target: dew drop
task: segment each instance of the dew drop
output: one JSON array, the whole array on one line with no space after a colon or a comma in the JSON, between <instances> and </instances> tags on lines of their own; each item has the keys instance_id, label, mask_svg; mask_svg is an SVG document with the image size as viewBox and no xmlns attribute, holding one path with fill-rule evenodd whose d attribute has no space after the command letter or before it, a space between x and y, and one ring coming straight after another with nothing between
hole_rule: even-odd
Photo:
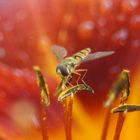
<instances>
[{"instance_id":1,"label":"dew drop","mask_svg":"<svg viewBox=\"0 0 140 140\"><path fill-rule=\"evenodd\" d=\"M138 4L138 0L123 0L122 2L122 6L123 10L127 11L125 12L133 10L136 8L137 8Z\"/></svg>"},{"instance_id":2,"label":"dew drop","mask_svg":"<svg viewBox=\"0 0 140 140\"><path fill-rule=\"evenodd\" d=\"M128 39L128 30L126 29L121 29L119 30L113 34L112 39L114 42L118 42L121 44L119 45L124 45L126 42L127 37Z\"/></svg>"},{"instance_id":3,"label":"dew drop","mask_svg":"<svg viewBox=\"0 0 140 140\"><path fill-rule=\"evenodd\" d=\"M92 30L96 27L95 26L94 22L89 20L89 21L82 22L79 27L80 30Z\"/></svg>"},{"instance_id":4,"label":"dew drop","mask_svg":"<svg viewBox=\"0 0 140 140\"><path fill-rule=\"evenodd\" d=\"M80 24L78 28L78 33L79 37L83 39L87 39L91 37L94 29L95 27L95 23L93 21L89 20L87 21L85 21Z\"/></svg>"},{"instance_id":5,"label":"dew drop","mask_svg":"<svg viewBox=\"0 0 140 140\"><path fill-rule=\"evenodd\" d=\"M24 74L23 73L21 70L17 69L16 68L13 72L14 75L18 77L20 77Z\"/></svg>"},{"instance_id":6,"label":"dew drop","mask_svg":"<svg viewBox=\"0 0 140 140\"><path fill-rule=\"evenodd\" d=\"M109 10L113 8L113 1L111 0L104 0L103 3L103 7L108 10Z\"/></svg>"},{"instance_id":7,"label":"dew drop","mask_svg":"<svg viewBox=\"0 0 140 140\"><path fill-rule=\"evenodd\" d=\"M128 0L129 3L132 8L136 8L138 5L138 1L136 0Z\"/></svg>"}]
</instances>

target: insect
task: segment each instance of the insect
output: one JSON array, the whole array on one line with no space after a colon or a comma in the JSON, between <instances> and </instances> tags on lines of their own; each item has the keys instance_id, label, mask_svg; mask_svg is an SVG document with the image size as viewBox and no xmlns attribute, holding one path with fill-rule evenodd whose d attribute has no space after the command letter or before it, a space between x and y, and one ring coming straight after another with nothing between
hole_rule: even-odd
<instances>
[{"instance_id":1,"label":"insect","mask_svg":"<svg viewBox=\"0 0 140 140\"><path fill-rule=\"evenodd\" d=\"M77 85L80 78L81 78L81 81L85 84L84 80L83 79L87 72L87 69L76 69L81 63L105 57L113 54L115 52L113 51L107 51L91 53L91 49L90 48L86 48L76 53L69 57L65 57L67 56L67 50L64 48L57 45L54 45L52 48L53 53L54 53L59 60L60 62L57 67L56 69L56 73L61 77L62 81L59 87L57 88L56 93L60 93L65 87L68 84L72 86L70 82L72 78L73 73L74 74L78 75L77 81ZM81 76L80 72L84 72L83 76L82 77Z\"/></svg>"},{"instance_id":2,"label":"insect","mask_svg":"<svg viewBox=\"0 0 140 140\"><path fill-rule=\"evenodd\" d=\"M72 87L68 88L65 88L67 89L62 92L61 93L58 97L58 101L62 101L67 97L73 94L75 94L79 91L86 91L94 93L92 92L94 92L92 88L90 86L83 84L79 84Z\"/></svg>"}]
</instances>

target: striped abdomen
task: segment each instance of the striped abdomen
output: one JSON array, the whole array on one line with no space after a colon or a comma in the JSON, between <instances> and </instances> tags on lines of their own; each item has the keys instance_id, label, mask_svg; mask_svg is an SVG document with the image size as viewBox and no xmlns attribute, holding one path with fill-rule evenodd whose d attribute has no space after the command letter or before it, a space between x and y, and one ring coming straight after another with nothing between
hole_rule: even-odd
<instances>
[{"instance_id":1,"label":"striped abdomen","mask_svg":"<svg viewBox=\"0 0 140 140\"><path fill-rule=\"evenodd\" d=\"M80 64L85 57L89 55L88 54L91 52L90 48L85 48L87 49L84 49L76 53L70 57L65 58L61 63L61 64L58 65L57 70L58 68L60 72L61 71L61 73L65 73L63 72L62 71L63 70L64 72L64 68L66 72L67 70L67 75L72 73L79 64L80 66ZM61 74L64 76L66 76L66 74Z\"/></svg>"},{"instance_id":2,"label":"striped abdomen","mask_svg":"<svg viewBox=\"0 0 140 140\"><path fill-rule=\"evenodd\" d=\"M76 60L79 64L84 58L85 60L86 55L87 57L88 55L91 51L91 49L89 48L85 48L87 49L84 49L76 53L72 56L75 60L76 58Z\"/></svg>"}]
</instances>

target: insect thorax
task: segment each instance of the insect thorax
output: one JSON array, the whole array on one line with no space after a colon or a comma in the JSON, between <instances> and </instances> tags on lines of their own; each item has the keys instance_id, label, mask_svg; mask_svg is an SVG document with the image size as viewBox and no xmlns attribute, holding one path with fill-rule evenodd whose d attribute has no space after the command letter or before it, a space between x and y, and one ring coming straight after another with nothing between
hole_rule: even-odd
<instances>
[{"instance_id":1,"label":"insect thorax","mask_svg":"<svg viewBox=\"0 0 140 140\"><path fill-rule=\"evenodd\" d=\"M63 60L61 64L64 65L66 65L64 66L68 69L69 73L72 73L76 67L77 65L77 64L76 60L72 57L67 57L67 58Z\"/></svg>"}]
</instances>

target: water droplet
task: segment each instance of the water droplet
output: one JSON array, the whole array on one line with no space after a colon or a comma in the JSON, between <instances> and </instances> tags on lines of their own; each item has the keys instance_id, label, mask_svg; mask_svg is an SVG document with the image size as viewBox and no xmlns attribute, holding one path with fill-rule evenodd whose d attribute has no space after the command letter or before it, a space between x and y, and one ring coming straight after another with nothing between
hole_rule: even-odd
<instances>
[{"instance_id":1,"label":"water droplet","mask_svg":"<svg viewBox=\"0 0 140 140\"><path fill-rule=\"evenodd\" d=\"M112 39L114 42L118 42L121 44L119 45L124 45L126 42L127 37L128 39L128 30L126 29L121 29L119 30L113 34Z\"/></svg>"},{"instance_id":2,"label":"water droplet","mask_svg":"<svg viewBox=\"0 0 140 140\"><path fill-rule=\"evenodd\" d=\"M138 1L136 0L128 0L129 3L132 8L136 8L138 5Z\"/></svg>"},{"instance_id":3,"label":"water droplet","mask_svg":"<svg viewBox=\"0 0 140 140\"><path fill-rule=\"evenodd\" d=\"M80 30L93 30L95 27L95 25L93 21L84 21L86 22L82 22L79 27Z\"/></svg>"},{"instance_id":4,"label":"water droplet","mask_svg":"<svg viewBox=\"0 0 140 140\"><path fill-rule=\"evenodd\" d=\"M138 4L138 0L123 0L122 2L122 6L123 10L127 12L128 11L135 10L133 9L137 8Z\"/></svg>"},{"instance_id":5,"label":"water droplet","mask_svg":"<svg viewBox=\"0 0 140 140\"><path fill-rule=\"evenodd\" d=\"M104 0L103 3L103 7L108 10L109 10L113 8L113 1L111 0Z\"/></svg>"},{"instance_id":6,"label":"water droplet","mask_svg":"<svg viewBox=\"0 0 140 140\"><path fill-rule=\"evenodd\" d=\"M78 28L78 34L81 39L89 39L92 35L93 31L95 27L95 23L93 21L89 20L87 21L85 21L80 24Z\"/></svg>"},{"instance_id":7,"label":"water droplet","mask_svg":"<svg viewBox=\"0 0 140 140\"><path fill-rule=\"evenodd\" d=\"M18 77L20 77L24 74L23 73L21 70L17 69L16 68L13 72L14 75Z\"/></svg>"}]
</instances>

